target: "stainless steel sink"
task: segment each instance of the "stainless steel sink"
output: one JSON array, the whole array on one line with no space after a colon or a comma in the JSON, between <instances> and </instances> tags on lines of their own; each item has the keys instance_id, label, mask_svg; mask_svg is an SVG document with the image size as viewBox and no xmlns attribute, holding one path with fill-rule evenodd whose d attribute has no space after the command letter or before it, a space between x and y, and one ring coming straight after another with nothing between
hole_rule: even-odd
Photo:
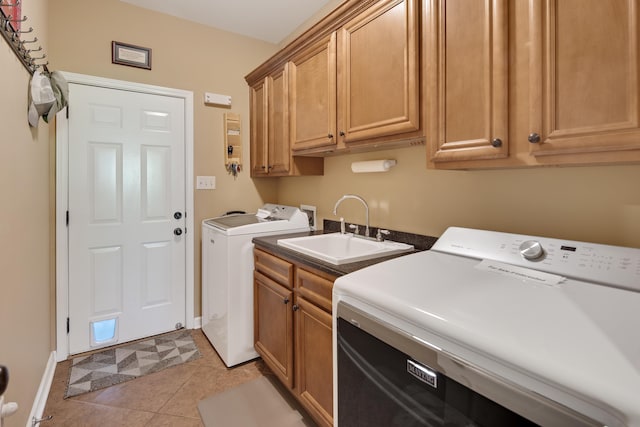
<instances>
[{"instance_id":1,"label":"stainless steel sink","mask_svg":"<svg viewBox=\"0 0 640 427\"><path fill-rule=\"evenodd\" d=\"M371 239L361 237L357 237L350 233L345 234L337 233L329 233L310 236L282 239L278 240L276 244L309 256L335 265L339 265L353 262L362 261L395 254L412 251L415 248L411 245L390 241L378 241Z\"/></svg>"}]
</instances>

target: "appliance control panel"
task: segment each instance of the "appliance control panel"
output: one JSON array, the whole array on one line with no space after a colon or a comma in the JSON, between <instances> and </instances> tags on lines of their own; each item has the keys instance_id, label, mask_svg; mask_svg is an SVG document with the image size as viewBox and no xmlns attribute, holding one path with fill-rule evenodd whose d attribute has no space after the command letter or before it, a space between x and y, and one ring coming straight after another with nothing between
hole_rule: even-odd
<instances>
[{"instance_id":1,"label":"appliance control panel","mask_svg":"<svg viewBox=\"0 0 640 427\"><path fill-rule=\"evenodd\" d=\"M263 213L265 219L274 220L287 220L291 221L294 217L299 216L304 216L306 219L306 214L302 213L299 208L290 206L267 203L260 208L258 212L258 216Z\"/></svg>"},{"instance_id":2,"label":"appliance control panel","mask_svg":"<svg viewBox=\"0 0 640 427\"><path fill-rule=\"evenodd\" d=\"M450 227L438 240L431 250L472 258L501 262L591 282L595 282L640 292L640 249L614 246L566 240L455 227Z\"/></svg>"}]
</instances>

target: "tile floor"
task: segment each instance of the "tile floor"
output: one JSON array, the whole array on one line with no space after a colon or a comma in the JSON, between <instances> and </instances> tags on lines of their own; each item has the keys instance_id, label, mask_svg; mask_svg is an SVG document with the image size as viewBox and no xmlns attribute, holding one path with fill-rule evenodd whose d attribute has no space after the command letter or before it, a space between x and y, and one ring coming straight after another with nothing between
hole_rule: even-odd
<instances>
[{"instance_id":1,"label":"tile floor","mask_svg":"<svg viewBox=\"0 0 640 427\"><path fill-rule=\"evenodd\" d=\"M88 427L93 426L149 426L160 427L164 426L179 427L203 426L197 407L199 401L214 394L270 373L260 359L229 369L223 363L201 330L193 330L192 334L202 356L197 360L107 388L67 399L63 399L69 369L71 364L70 360L60 362L57 366L46 406L44 412L44 416L53 416L52 420L40 423L40 427L59 426L71 427L76 426Z\"/></svg>"}]
</instances>

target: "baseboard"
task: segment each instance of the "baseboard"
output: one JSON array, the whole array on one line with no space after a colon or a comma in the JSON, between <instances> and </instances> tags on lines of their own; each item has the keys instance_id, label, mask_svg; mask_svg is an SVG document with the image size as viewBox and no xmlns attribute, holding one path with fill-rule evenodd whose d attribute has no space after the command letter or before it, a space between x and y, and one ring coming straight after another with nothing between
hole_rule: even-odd
<instances>
[{"instance_id":1,"label":"baseboard","mask_svg":"<svg viewBox=\"0 0 640 427\"><path fill-rule=\"evenodd\" d=\"M52 351L50 355L44 372L27 422L27 427L33 426L33 420L39 420L43 418L43 414L46 404L56 368L56 352Z\"/></svg>"},{"instance_id":2,"label":"baseboard","mask_svg":"<svg viewBox=\"0 0 640 427\"><path fill-rule=\"evenodd\" d=\"M193 329L201 329L202 325L202 317L195 317L194 320L194 324Z\"/></svg>"}]
</instances>

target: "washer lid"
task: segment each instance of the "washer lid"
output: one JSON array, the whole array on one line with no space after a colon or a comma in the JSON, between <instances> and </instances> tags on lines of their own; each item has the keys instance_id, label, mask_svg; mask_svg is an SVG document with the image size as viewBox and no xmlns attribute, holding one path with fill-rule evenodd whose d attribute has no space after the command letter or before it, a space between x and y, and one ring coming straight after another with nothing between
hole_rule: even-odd
<instances>
[{"instance_id":1,"label":"washer lid","mask_svg":"<svg viewBox=\"0 0 640 427\"><path fill-rule=\"evenodd\" d=\"M516 276L485 268L482 260L447 254L431 250L404 256L376 264L338 278L335 282L333 292L334 307L341 300L361 308L410 335L576 410L595 419L603 418L592 412L611 415L609 425L640 426L640 342L636 331L640 321L640 293L568 278L557 284L542 283L534 278Z\"/></svg>"},{"instance_id":2,"label":"washer lid","mask_svg":"<svg viewBox=\"0 0 640 427\"><path fill-rule=\"evenodd\" d=\"M237 214L235 215L229 215L205 220L205 224L225 230L242 226L267 222L277 221L278 220L271 217L263 218L256 216L256 214Z\"/></svg>"}]
</instances>

